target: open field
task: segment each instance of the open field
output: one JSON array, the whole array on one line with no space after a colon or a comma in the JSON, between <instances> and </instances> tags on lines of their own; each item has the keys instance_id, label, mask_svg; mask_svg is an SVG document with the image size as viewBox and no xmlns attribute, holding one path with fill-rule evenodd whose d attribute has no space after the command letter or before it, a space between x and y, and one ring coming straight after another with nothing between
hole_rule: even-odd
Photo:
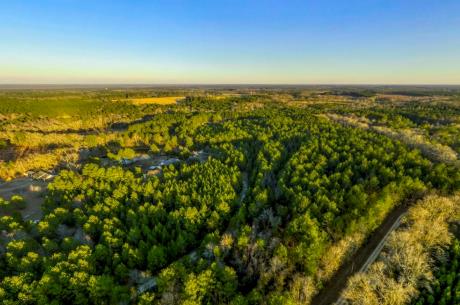
<instances>
[{"instance_id":1,"label":"open field","mask_svg":"<svg viewBox=\"0 0 460 305\"><path fill-rule=\"evenodd\" d=\"M166 97L158 97L138 98L130 99L130 103L131 102L136 105L149 104L167 105L174 104L181 100L185 98L185 96L168 96Z\"/></svg>"}]
</instances>

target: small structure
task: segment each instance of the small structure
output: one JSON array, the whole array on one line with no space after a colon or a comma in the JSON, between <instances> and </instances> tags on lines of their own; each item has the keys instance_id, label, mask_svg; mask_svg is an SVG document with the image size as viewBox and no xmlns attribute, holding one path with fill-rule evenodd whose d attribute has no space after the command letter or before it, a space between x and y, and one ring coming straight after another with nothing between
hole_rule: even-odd
<instances>
[{"instance_id":1,"label":"small structure","mask_svg":"<svg viewBox=\"0 0 460 305\"><path fill-rule=\"evenodd\" d=\"M56 176L52 174L44 171L42 170L36 172L30 171L27 172L27 176L35 180L38 180L47 181L55 177Z\"/></svg>"},{"instance_id":2,"label":"small structure","mask_svg":"<svg viewBox=\"0 0 460 305\"><path fill-rule=\"evenodd\" d=\"M174 164L182 161L176 158L171 158L169 159L161 160L157 165L153 165L148 167L146 171L144 176L151 176L158 175L162 172L162 168L163 166L167 166L171 164Z\"/></svg>"}]
</instances>

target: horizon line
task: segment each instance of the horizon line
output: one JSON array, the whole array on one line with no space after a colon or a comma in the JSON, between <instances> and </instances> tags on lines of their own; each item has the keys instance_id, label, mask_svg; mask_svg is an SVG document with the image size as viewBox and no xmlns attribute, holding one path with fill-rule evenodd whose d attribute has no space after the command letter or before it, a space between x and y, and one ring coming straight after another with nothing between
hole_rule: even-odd
<instances>
[{"instance_id":1,"label":"horizon line","mask_svg":"<svg viewBox=\"0 0 460 305\"><path fill-rule=\"evenodd\" d=\"M398 87L412 87L416 86L423 87L460 87L460 83L0 83L0 89L13 89L17 88L32 89L43 87L78 88L105 87L145 87L153 87L157 88L162 87L231 87L306 87L325 87L329 86L334 87L342 86L375 87L387 87L391 86Z\"/></svg>"}]
</instances>

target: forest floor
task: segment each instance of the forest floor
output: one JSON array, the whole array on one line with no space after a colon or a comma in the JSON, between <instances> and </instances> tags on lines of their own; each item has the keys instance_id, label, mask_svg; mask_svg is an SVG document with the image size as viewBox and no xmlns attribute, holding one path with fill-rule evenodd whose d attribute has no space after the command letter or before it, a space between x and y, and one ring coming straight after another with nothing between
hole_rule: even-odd
<instances>
[{"instance_id":1,"label":"forest floor","mask_svg":"<svg viewBox=\"0 0 460 305\"><path fill-rule=\"evenodd\" d=\"M402 217L408 211L408 204L401 204L392 210L381 225L375 230L369 238L358 250L353 256L353 259L344 263L330 280L325 285L321 291L313 298L312 305L320 305L343 304L343 300L341 298L341 292L346 286L349 278L353 275L367 268L378 256L383 247L384 242L391 232L398 227Z\"/></svg>"}]
</instances>

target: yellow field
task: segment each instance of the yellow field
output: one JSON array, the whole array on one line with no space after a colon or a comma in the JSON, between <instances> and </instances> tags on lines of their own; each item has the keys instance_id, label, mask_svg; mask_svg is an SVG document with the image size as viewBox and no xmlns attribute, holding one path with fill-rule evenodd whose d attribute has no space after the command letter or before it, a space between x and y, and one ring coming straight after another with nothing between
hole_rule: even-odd
<instances>
[{"instance_id":1,"label":"yellow field","mask_svg":"<svg viewBox=\"0 0 460 305\"><path fill-rule=\"evenodd\" d=\"M171 96L167 97L159 97L139 98L134 98L129 100L134 104L138 105L145 104L159 104L161 105L174 104L179 100L184 98L184 96Z\"/></svg>"}]
</instances>

